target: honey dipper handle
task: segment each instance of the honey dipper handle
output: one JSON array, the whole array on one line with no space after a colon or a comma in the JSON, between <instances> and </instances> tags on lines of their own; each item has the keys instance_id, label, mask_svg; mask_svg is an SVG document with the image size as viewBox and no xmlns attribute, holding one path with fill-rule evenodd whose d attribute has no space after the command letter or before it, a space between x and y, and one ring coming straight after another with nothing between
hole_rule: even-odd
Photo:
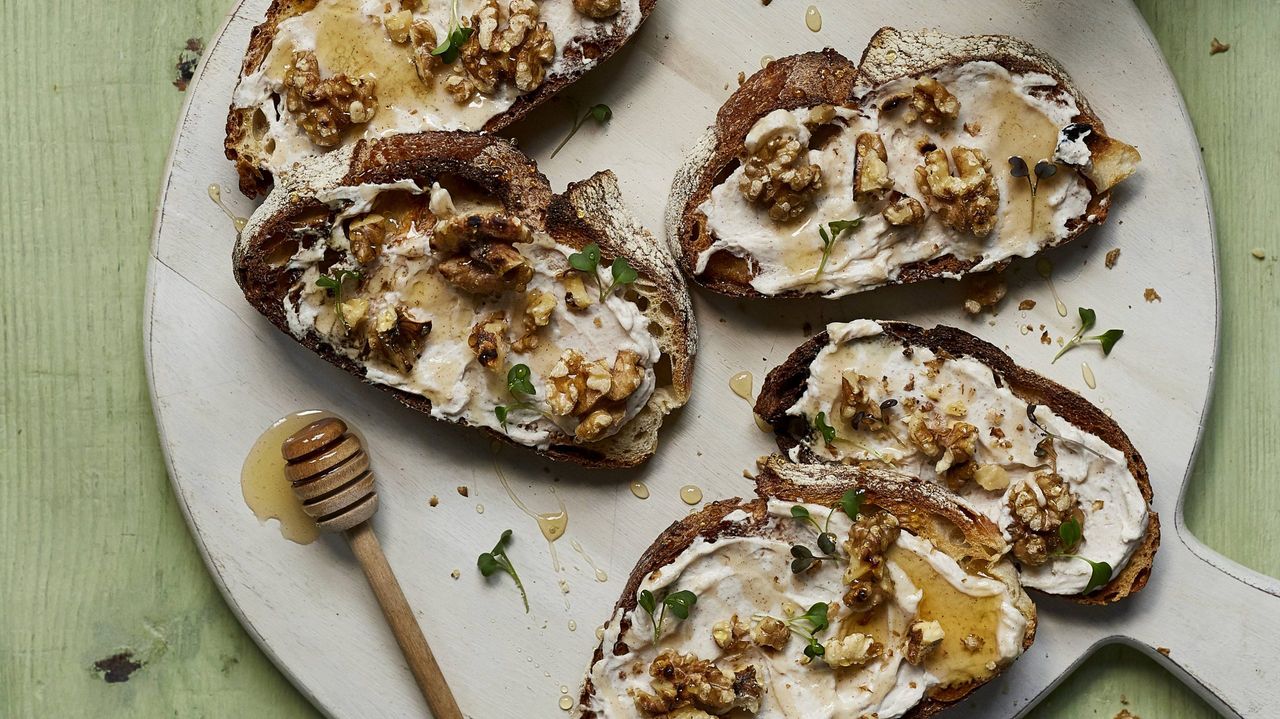
<instances>
[{"instance_id":1,"label":"honey dipper handle","mask_svg":"<svg viewBox=\"0 0 1280 719\"><path fill-rule=\"evenodd\" d=\"M464 719L462 714L430 649L419 625L388 563L370 524L364 522L346 532L347 539L362 567L368 581L435 719Z\"/></svg>"}]
</instances>

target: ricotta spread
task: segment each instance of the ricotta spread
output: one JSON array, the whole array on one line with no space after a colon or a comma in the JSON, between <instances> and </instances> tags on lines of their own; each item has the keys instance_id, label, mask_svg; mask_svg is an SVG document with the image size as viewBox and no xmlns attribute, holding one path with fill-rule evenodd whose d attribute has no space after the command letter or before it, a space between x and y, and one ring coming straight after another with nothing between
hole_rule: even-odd
<instances>
[{"instance_id":1,"label":"ricotta spread","mask_svg":"<svg viewBox=\"0 0 1280 719\"><path fill-rule=\"evenodd\" d=\"M979 428L975 463L1003 468L1009 485L990 491L971 479L958 490L963 499L997 523L1008 539L1012 520L1007 497L1025 483L1043 500L1032 477L1047 470L1047 460L1036 456L1036 446L1046 435L1027 419L1028 403L1019 398L982 363L966 357L948 357L942 361L927 347L913 347L908 355L900 343L884 336L878 322L860 321L827 325L831 340L811 364L804 394L786 413L811 420L822 411L836 428L836 439L829 445L819 437L812 437L803 445L821 457L834 460L885 462L902 471L945 486L935 464L908 438L908 405L943 424L961 420ZM1075 553L1096 562L1105 561L1118 573L1142 543L1148 522L1148 506L1123 454L1094 435L1086 433L1042 405L1034 411L1038 424L1067 441L1055 440L1056 470L1080 503L1084 539ZM870 379L863 387L871 404L897 400L889 416L888 432L854 431L848 423L835 421L844 373L854 373ZM1052 557L1043 565L1022 567L1023 584L1053 594L1079 594L1088 586L1091 570L1087 563L1071 557Z\"/></svg>"},{"instance_id":2,"label":"ricotta spread","mask_svg":"<svg viewBox=\"0 0 1280 719\"><path fill-rule=\"evenodd\" d=\"M282 302L290 333L300 339L312 333L336 352L362 363L369 381L430 399L432 417L500 431L519 443L544 449L554 442L570 442L578 421L570 417L554 417L540 412L547 399L546 382L564 350L575 349L589 361L605 358L609 368L622 350L635 351L642 376L638 388L626 398L623 414L600 438L616 433L646 405L657 385L654 369L662 354L645 315L634 302L615 292L583 309L568 309L560 277L570 270L567 257L576 251L537 231L530 242L513 245L535 270L525 292L506 292L496 296L473 296L448 283L437 270L439 259L430 248L431 229L421 230L415 225L386 243L373 265L356 267L344 221L368 213L387 193L399 193L429 204L436 221L457 214L497 210L484 199L453 194L439 184L424 188L409 180L391 184L343 187L320 194L317 198L339 209L329 233L302 241L288 263L300 275ZM368 301L367 317L405 307L414 321L432 323L418 357L406 372L352 345L339 319L334 298L316 282L322 276L321 259L336 252L343 258L324 273L333 276L345 269L362 271L359 295L343 295L344 301L356 297ZM546 326L539 329L537 346L521 352L509 347L503 368L485 369L467 342L474 325L499 312L517 329L525 298L536 290L557 298ZM507 386L507 367L525 363L537 393L531 406L518 408ZM499 406L513 406L504 424L494 411ZM599 269L601 281L608 285L607 267Z\"/></svg>"},{"instance_id":3,"label":"ricotta spread","mask_svg":"<svg viewBox=\"0 0 1280 719\"><path fill-rule=\"evenodd\" d=\"M436 130L481 130L487 121L509 109L521 94L507 82L491 95L478 94L467 104L454 103L443 87L449 73L447 67L439 71L429 88L419 79L412 60L412 43L393 44L383 24L383 17L401 10L399 0L318 0L315 7L280 21L266 57L254 71L242 77L233 95L233 108L256 108L265 127L260 143L268 157L265 169L274 173L285 170L301 160L325 153L327 149L314 145L284 102L284 77L295 51L315 51L323 77L339 74L374 79L377 108L371 121L352 129L351 140ZM575 11L571 0L541 0L539 19L547 25L557 44L556 58L547 70L548 77L583 72L595 62L588 59L569 59L566 51L619 34L630 36L644 19L638 0L623 0L620 13L599 21ZM449 34L450 2L421 2L414 18L427 18L441 40ZM458 0L459 17L472 17L483 4L482 0Z\"/></svg>"},{"instance_id":4,"label":"ricotta spread","mask_svg":"<svg viewBox=\"0 0 1280 719\"><path fill-rule=\"evenodd\" d=\"M815 532L790 516L793 503L770 500L765 528L752 536L722 536L713 542L699 537L671 563L648 575L638 587L660 598L673 591L690 590L699 597L687 620L666 619L658 646L654 646L652 622L644 610L618 611L604 629L604 656L588 671L595 695L583 709L595 711L602 719L649 719L635 706L634 693L649 691L648 667L660 651L670 649L711 661L728 674L753 665L763 693L756 719L843 719L866 716L892 719L904 715L936 686L987 678L1021 654L1027 621L1015 604L1011 589L995 578L969 573L926 540L903 530L884 557L895 588L892 597L863 625L842 604L844 562L826 561L797 576L790 571L792 544L814 545ZM748 640L745 650L723 650L713 638L713 625L735 616L745 624L761 614L785 619L784 608L800 614L819 601L840 609L818 640L846 639L854 633L867 634L884 646L880 656L860 666L834 667L823 661L803 661L805 641L793 635L780 650L765 650ZM917 666L903 660L908 634L914 622L936 620L951 638ZM837 511L832 515L829 529L843 541L852 523L845 514ZM971 632L983 640L983 648L971 654L960 648L960 641ZM979 665L976 675L954 669L958 653L966 664ZM803 504L814 517L826 518L829 508ZM622 641L627 651L619 656L610 650ZM947 605L930 605L930 598Z\"/></svg>"},{"instance_id":5,"label":"ricotta spread","mask_svg":"<svg viewBox=\"0 0 1280 719\"><path fill-rule=\"evenodd\" d=\"M1017 154L1031 164L1055 156L1060 129L1070 124L1079 111L1074 99L1050 76L1037 73L1014 74L994 62L976 61L946 68L934 76L961 102L959 119L932 128L919 121L908 123L903 109L884 109L887 99L909 95L917 78L903 78L876 89L853 107L836 107L835 136L808 150L809 163L822 169L823 185L812 199L809 211L792 223L778 223L770 218L766 207L748 200L738 188L746 170L739 166L699 207L714 242L696 258L695 272L704 273L712 255L722 251L749 261L753 272L751 287L766 296L795 291L838 297L895 281L904 266L948 255L979 262L971 271L983 271L1011 258L1029 256L1069 235L1068 221L1084 217L1091 195L1084 179L1071 167L1062 168L1055 176L1042 180L1035 197L1036 209L1034 226L1027 180L1010 176L1007 158ZM893 190L928 206L915 180L914 169L924 163L921 148L930 145L949 151L958 146L980 149L989 160L999 193L998 219L992 233L981 239L952 230L932 213L917 225L894 227L880 213L886 201L859 201L854 195L856 137L867 132L878 134L884 143ZM788 131L808 146L817 129L809 124L812 108L774 111L760 120L747 136L747 152L753 152L753 141ZM838 236L822 273L817 272L824 251L819 226L862 217L860 226Z\"/></svg>"}]
</instances>

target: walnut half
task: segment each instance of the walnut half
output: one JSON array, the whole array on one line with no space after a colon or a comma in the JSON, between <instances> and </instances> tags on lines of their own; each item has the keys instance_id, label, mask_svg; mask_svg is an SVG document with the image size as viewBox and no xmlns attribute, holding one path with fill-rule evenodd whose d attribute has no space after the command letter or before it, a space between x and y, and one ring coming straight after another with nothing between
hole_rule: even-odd
<instances>
[{"instance_id":1,"label":"walnut half","mask_svg":"<svg viewBox=\"0 0 1280 719\"><path fill-rule=\"evenodd\" d=\"M937 213L945 225L960 232L972 234L975 238L984 238L994 229L999 205L999 194L989 160L981 150L959 146L952 149L951 156L957 172L953 176L946 152L939 148L926 153L924 165L915 169L917 184L931 210Z\"/></svg>"},{"instance_id":2,"label":"walnut half","mask_svg":"<svg viewBox=\"0 0 1280 719\"><path fill-rule=\"evenodd\" d=\"M620 12L621 8L621 0L573 0L573 5L576 11L594 19L604 19L613 16Z\"/></svg>"},{"instance_id":3,"label":"walnut half","mask_svg":"<svg viewBox=\"0 0 1280 719\"><path fill-rule=\"evenodd\" d=\"M369 122L374 116L376 108L375 84L373 80L361 78L352 79L342 73L322 80L318 60L314 51L299 51L294 53L293 60L284 77L286 108L298 118L298 123L315 145L328 148L337 146L341 141L343 132L349 127Z\"/></svg>"},{"instance_id":4,"label":"walnut half","mask_svg":"<svg viewBox=\"0 0 1280 719\"><path fill-rule=\"evenodd\" d=\"M1007 503L1012 515L1009 531L1012 538L1014 555L1024 564L1034 566L1043 565L1053 553L1060 549L1071 551L1073 547L1062 547L1058 529L1063 523L1074 516L1083 525L1083 514L1079 512L1077 499L1061 476L1054 473L1045 472L1017 485L1009 495Z\"/></svg>"},{"instance_id":5,"label":"walnut half","mask_svg":"<svg viewBox=\"0 0 1280 719\"><path fill-rule=\"evenodd\" d=\"M445 279L463 291L481 295L497 295L508 291L523 292L534 275L533 265L512 245L530 240L532 233L521 220L499 213L458 215L437 223L430 241L431 249L445 258L438 264L438 270Z\"/></svg>"},{"instance_id":6,"label":"walnut half","mask_svg":"<svg viewBox=\"0 0 1280 719\"><path fill-rule=\"evenodd\" d=\"M739 182L739 190L749 201L767 206L770 218L776 222L788 222L798 218L808 210L812 196L823 187L821 167L809 163L808 144L808 130L786 110L777 110L759 121L748 135L745 147L745 155L741 160L744 174Z\"/></svg>"},{"instance_id":7,"label":"walnut half","mask_svg":"<svg viewBox=\"0 0 1280 719\"><path fill-rule=\"evenodd\" d=\"M658 716L689 709L699 710L715 715L722 715L734 710L751 714L758 712L763 690L758 682L755 667L747 667L731 676L711 662L690 654L683 654L665 649L649 666L652 692L636 691L634 699L637 709L646 714Z\"/></svg>"}]
</instances>

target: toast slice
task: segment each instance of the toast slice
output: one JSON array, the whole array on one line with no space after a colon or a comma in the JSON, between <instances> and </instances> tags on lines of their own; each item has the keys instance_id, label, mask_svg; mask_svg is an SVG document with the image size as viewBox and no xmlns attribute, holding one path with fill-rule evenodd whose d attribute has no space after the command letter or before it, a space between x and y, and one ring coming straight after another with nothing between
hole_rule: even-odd
<instances>
[{"instance_id":1,"label":"toast slice","mask_svg":"<svg viewBox=\"0 0 1280 719\"><path fill-rule=\"evenodd\" d=\"M364 141L309 162L275 188L249 222L234 250L234 272L247 300L278 327L323 358L389 392L407 406L438 419L475 427L553 458L595 467L637 466L654 454L663 417L689 399L697 334L686 286L666 248L639 225L623 204L613 175L605 171L556 195L535 164L508 141L475 133L441 132ZM594 252L598 262L575 269Z\"/></svg>"},{"instance_id":2,"label":"toast slice","mask_svg":"<svg viewBox=\"0 0 1280 719\"><path fill-rule=\"evenodd\" d=\"M595 651L580 699L579 716L594 719L727 716L773 718L877 716L881 719L932 717L995 676L1033 643L1037 610L1022 589L996 525L939 487L886 471L845 466L796 465L775 456L762 459L756 481L759 498L718 501L668 527L640 558ZM669 610L655 639L654 621L645 609L647 591L661 613L665 598L690 590L697 597L686 619ZM830 559L795 567L796 545L823 555L815 525L834 537ZM817 602L826 602L829 626L804 637L814 625L802 619L784 622L807 613ZM855 522L840 508L851 489L862 499ZM794 517L801 507L815 524Z\"/></svg>"},{"instance_id":3,"label":"toast slice","mask_svg":"<svg viewBox=\"0 0 1280 719\"><path fill-rule=\"evenodd\" d=\"M1009 262L1070 241L1108 217L1112 187L1135 172L1140 156L1135 148L1107 136L1104 125L1058 62L1026 43L1006 36L957 37L933 31L906 32L884 27L872 39L855 71L830 50L782 59L759 71L732 95L677 176L666 213L668 240L678 246L684 271L711 290L735 296L842 296L883 286L1004 268Z\"/></svg>"},{"instance_id":4,"label":"toast slice","mask_svg":"<svg viewBox=\"0 0 1280 719\"><path fill-rule=\"evenodd\" d=\"M766 377L754 410L776 430L780 448L795 462L834 462L892 468L949 488L1000 526L1021 569L1023 585L1090 604L1112 603L1142 589L1147 582L1160 537L1158 516L1149 508L1152 495L1146 464L1120 426L1081 396L1017 364L999 349L961 330L943 326L928 330L907 323L862 321L831 325L802 345ZM1094 574L1096 563L1104 562L1110 571Z\"/></svg>"},{"instance_id":5,"label":"toast slice","mask_svg":"<svg viewBox=\"0 0 1280 719\"><path fill-rule=\"evenodd\" d=\"M263 23L253 30L227 120L226 154L236 165L242 191L252 197L265 194L275 176L303 160L354 144L357 140L436 130L497 131L515 122L621 48L655 8L657 0L453 0L458 16L452 17L450 0L273 0ZM473 31L456 53L436 53L457 26Z\"/></svg>"}]
</instances>

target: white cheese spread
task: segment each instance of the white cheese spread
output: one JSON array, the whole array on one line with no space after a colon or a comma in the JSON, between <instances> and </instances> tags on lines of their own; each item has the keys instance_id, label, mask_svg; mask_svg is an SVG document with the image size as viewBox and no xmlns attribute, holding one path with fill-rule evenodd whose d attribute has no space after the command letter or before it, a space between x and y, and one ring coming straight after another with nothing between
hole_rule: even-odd
<instances>
[{"instance_id":1,"label":"white cheese spread","mask_svg":"<svg viewBox=\"0 0 1280 719\"><path fill-rule=\"evenodd\" d=\"M1008 476L1008 486L989 491L974 481L967 481L959 491L964 500L996 522L1008 537L1012 520L1007 497L1024 483L1040 496L1032 476L1046 470L1046 460L1036 456L1036 445L1046 436L1026 418L1028 405L994 376L992 370L978 361L966 357L948 358L937 365L935 353L925 347L913 347L908 357L900 343L883 336L878 323L862 320L852 323L834 323L826 327L832 339L811 364L804 394L786 413L811 420L824 411L838 434L831 446L815 436L805 445L820 457L836 460L888 461L899 470L945 486L933 462L908 439L906 403L910 397L919 406L932 404L931 414L944 424L960 420L978 427L977 464L1000 466ZM1044 406L1038 406L1034 415L1041 426L1066 440L1052 443L1057 454L1057 472L1080 502L1084 539L1075 553L1092 561L1109 563L1116 573L1123 568L1142 542L1148 522L1148 506L1123 454L1098 437L1084 432ZM834 419L844 373L855 373L871 380L862 385L871 403L898 400L890 412L892 434L857 431ZM1040 566L1023 566L1023 584L1054 594L1078 594L1087 587L1092 572L1088 563L1069 557L1054 557Z\"/></svg>"}]
</instances>

